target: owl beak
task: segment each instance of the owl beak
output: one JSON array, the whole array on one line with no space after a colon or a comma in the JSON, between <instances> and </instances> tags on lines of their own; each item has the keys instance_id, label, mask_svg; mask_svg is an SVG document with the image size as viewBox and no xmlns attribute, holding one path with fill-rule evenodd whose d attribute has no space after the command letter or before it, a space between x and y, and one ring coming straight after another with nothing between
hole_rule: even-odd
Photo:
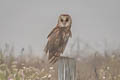
<instances>
[{"instance_id":1,"label":"owl beak","mask_svg":"<svg viewBox=\"0 0 120 80\"><path fill-rule=\"evenodd\" d=\"M63 22L64 27L66 24L66 22Z\"/></svg>"}]
</instances>

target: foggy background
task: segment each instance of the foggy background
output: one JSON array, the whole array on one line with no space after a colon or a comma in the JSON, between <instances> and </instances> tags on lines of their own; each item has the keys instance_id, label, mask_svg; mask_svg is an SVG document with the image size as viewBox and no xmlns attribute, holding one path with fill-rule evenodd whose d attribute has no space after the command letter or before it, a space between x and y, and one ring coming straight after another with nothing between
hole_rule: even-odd
<instances>
[{"instance_id":1,"label":"foggy background","mask_svg":"<svg viewBox=\"0 0 120 80\"><path fill-rule=\"evenodd\" d=\"M47 41L47 36L52 29L56 26L59 14L66 13L71 15L73 23L72 26L72 39L69 40L69 45L70 45L79 37L80 40L89 44L96 49L101 51L104 49L104 45L105 41L107 42L108 46L114 48L119 47L120 39L119 35L120 33L120 1L118 0L68 0L58 0L60 1L54 0L5 0L0 0L0 46L2 47L6 43L10 44L15 46L16 51L20 52L21 48L26 48L31 45L35 53L40 54L42 53L44 48ZM67 46L67 48L69 48L68 44Z\"/></svg>"}]
</instances>

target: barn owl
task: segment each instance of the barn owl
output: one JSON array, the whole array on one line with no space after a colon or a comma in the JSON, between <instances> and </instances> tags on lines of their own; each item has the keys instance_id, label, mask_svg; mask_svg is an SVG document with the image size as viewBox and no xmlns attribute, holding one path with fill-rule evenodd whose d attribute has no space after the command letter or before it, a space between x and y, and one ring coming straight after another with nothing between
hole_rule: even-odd
<instances>
[{"instance_id":1,"label":"barn owl","mask_svg":"<svg viewBox=\"0 0 120 80\"><path fill-rule=\"evenodd\" d=\"M49 34L47 37L48 41L44 49L45 53L48 54L48 59L50 63L55 63L57 61L61 54L63 54L64 51L69 38L70 37L72 37L71 28L72 20L70 15L66 14L61 14L59 17L58 22L55 28L53 28L53 29Z\"/></svg>"}]
</instances>

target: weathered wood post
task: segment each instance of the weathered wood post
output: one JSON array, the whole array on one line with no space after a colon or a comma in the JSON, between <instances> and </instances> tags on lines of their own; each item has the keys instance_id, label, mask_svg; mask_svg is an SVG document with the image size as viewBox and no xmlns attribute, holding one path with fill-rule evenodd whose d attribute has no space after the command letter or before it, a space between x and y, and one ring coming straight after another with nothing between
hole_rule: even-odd
<instances>
[{"instance_id":1,"label":"weathered wood post","mask_svg":"<svg viewBox=\"0 0 120 80\"><path fill-rule=\"evenodd\" d=\"M60 57L60 58L58 62L58 80L76 80L76 63L75 59L66 57Z\"/></svg>"}]
</instances>

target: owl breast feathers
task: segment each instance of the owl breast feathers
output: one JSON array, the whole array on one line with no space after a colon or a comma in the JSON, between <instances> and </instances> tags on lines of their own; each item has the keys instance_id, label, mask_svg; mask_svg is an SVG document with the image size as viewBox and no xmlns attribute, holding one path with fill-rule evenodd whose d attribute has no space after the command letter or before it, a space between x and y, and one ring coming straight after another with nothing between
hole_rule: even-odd
<instances>
[{"instance_id":1,"label":"owl breast feathers","mask_svg":"<svg viewBox=\"0 0 120 80\"><path fill-rule=\"evenodd\" d=\"M48 54L48 59L50 62L51 63L55 63L60 56L60 53L61 55L64 51L69 38L70 37L72 36L70 28L71 28L71 23L69 26L65 27L60 27L60 26L58 23L57 25L51 32L48 36L47 39L48 37L48 41L46 46L45 49L44 48L46 54ZM65 18L63 21L66 20Z\"/></svg>"}]
</instances>

